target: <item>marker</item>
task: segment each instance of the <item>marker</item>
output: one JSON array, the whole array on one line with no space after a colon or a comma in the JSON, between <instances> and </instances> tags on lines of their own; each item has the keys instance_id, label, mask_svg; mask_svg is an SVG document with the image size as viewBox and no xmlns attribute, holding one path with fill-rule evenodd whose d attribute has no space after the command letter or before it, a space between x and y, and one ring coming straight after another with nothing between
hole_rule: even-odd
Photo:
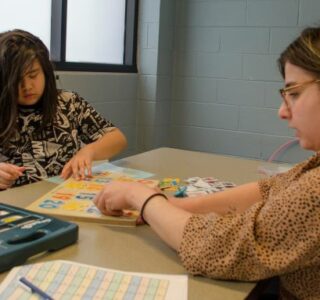
<instances>
[{"instance_id":1,"label":"marker","mask_svg":"<svg viewBox=\"0 0 320 300\"><path fill-rule=\"evenodd\" d=\"M31 293L33 293L38 295L42 298L40 299L50 300L54 300L52 297L47 294L42 290L29 281L24 277L19 277L19 279L18 280L21 285Z\"/></svg>"}]
</instances>

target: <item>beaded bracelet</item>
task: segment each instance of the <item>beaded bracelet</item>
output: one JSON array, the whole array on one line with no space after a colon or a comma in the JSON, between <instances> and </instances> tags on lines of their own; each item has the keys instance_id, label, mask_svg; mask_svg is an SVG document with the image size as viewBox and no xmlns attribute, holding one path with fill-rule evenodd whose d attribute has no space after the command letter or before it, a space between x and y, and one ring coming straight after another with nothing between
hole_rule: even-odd
<instances>
[{"instance_id":1,"label":"beaded bracelet","mask_svg":"<svg viewBox=\"0 0 320 300\"><path fill-rule=\"evenodd\" d=\"M146 224L148 224L146 220L145 220L143 216L145 208L148 202L153 198L157 196L160 196L166 199L167 200L168 200L167 196L165 194L161 193L155 193L151 195L146 199L141 208L140 215L142 221Z\"/></svg>"}]
</instances>

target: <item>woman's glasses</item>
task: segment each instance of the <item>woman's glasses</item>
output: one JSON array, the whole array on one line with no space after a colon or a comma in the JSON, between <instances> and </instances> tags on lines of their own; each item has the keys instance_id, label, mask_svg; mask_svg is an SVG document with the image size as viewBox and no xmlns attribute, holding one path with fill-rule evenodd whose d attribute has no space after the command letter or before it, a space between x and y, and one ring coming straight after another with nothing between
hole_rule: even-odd
<instances>
[{"instance_id":1,"label":"woman's glasses","mask_svg":"<svg viewBox=\"0 0 320 300\"><path fill-rule=\"evenodd\" d=\"M296 84L285 88L280 89L279 92L287 108L291 108L293 103L298 98L299 94L297 91L297 89L304 87L306 87L314 83L319 83L320 81L320 79L313 79L315 80L308 81L301 83Z\"/></svg>"}]
</instances>

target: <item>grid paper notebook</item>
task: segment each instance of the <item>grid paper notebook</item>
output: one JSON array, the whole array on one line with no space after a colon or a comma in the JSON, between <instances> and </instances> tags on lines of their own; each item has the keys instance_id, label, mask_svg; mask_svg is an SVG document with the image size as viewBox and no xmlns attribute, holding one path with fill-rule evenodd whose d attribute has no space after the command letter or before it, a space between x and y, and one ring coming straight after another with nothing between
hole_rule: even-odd
<instances>
[{"instance_id":1,"label":"grid paper notebook","mask_svg":"<svg viewBox=\"0 0 320 300\"><path fill-rule=\"evenodd\" d=\"M23 299L25 300L38 299L36 295L30 293L23 288L18 282L18 278L23 276L56 300L57 299L91 299L100 300L104 299L147 300L187 300L188 281L186 275L170 275L139 273L125 272L66 261L59 260L34 264L13 268L0 286L0 299Z\"/></svg>"}]
</instances>

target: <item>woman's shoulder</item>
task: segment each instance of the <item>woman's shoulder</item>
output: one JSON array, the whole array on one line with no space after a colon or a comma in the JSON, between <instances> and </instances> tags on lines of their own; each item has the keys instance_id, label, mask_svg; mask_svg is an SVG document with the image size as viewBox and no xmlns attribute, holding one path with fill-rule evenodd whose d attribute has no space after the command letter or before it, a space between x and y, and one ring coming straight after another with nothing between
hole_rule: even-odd
<instances>
[{"instance_id":1,"label":"woman's shoulder","mask_svg":"<svg viewBox=\"0 0 320 300\"><path fill-rule=\"evenodd\" d=\"M320 152L314 155L308 159L304 161L299 163L289 170L285 172L277 174L273 176L259 180L259 184L260 190L264 198L268 198L269 193L272 188L273 192L283 190L284 187L287 187L292 184L301 183L309 183L304 186L308 186L312 183L319 182L319 188L320 186Z\"/></svg>"},{"instance_id":2,"label":"woman's shoulder","mask_svg":"<svg viewBox=\"0 0 320 300\"><path fill-rule=\"evenodd\" d=\"M304 175L320 177L320 152L316 153L307 159L297 164L292 168L286 172L283 173L284 177L291 178L293 179L298 178Z\"/></svg>"},{"instance_id":3,"label":"woman's shoulder","mask_svg":"<svg viewBox=\"0 0 320 300\"><path fill-rule=\"evenodd\" d=\"M313 159L307 162L304 166L301 171L301 179L309 183L310 184L318 183L319 184L318 186L320 189L320 161L318 157L314 157Z\"/></svg>"},{"instance_id":4,"label":"woman's shoulder","mask_svg":"<svg viewBox=\"0 0 320 300\"><path fill-rule=\"evenodd\" d=\"M288 183L288 187L290 191L291 195L294 194L303 194L305 193L310 195L315 194L319 194L320 190L320 158L319 154L316 154L306 161L298 165L294 171L281 182L279 182L279 185L286 186L286 180Z\"/></svg>"},{"instance_id":5,"label":"woman's shoulder","mask_svg":"<svg viewBox=\"0 0 320 300\"><path fill-rule=\"evenodd\" d=\"M293 177L298 178L306 178L309 180L313 179L314 180L320 180L320 152L316 152L313 156L301 163L296 166L293 170Z\"/></svg>"}]
</instances>

